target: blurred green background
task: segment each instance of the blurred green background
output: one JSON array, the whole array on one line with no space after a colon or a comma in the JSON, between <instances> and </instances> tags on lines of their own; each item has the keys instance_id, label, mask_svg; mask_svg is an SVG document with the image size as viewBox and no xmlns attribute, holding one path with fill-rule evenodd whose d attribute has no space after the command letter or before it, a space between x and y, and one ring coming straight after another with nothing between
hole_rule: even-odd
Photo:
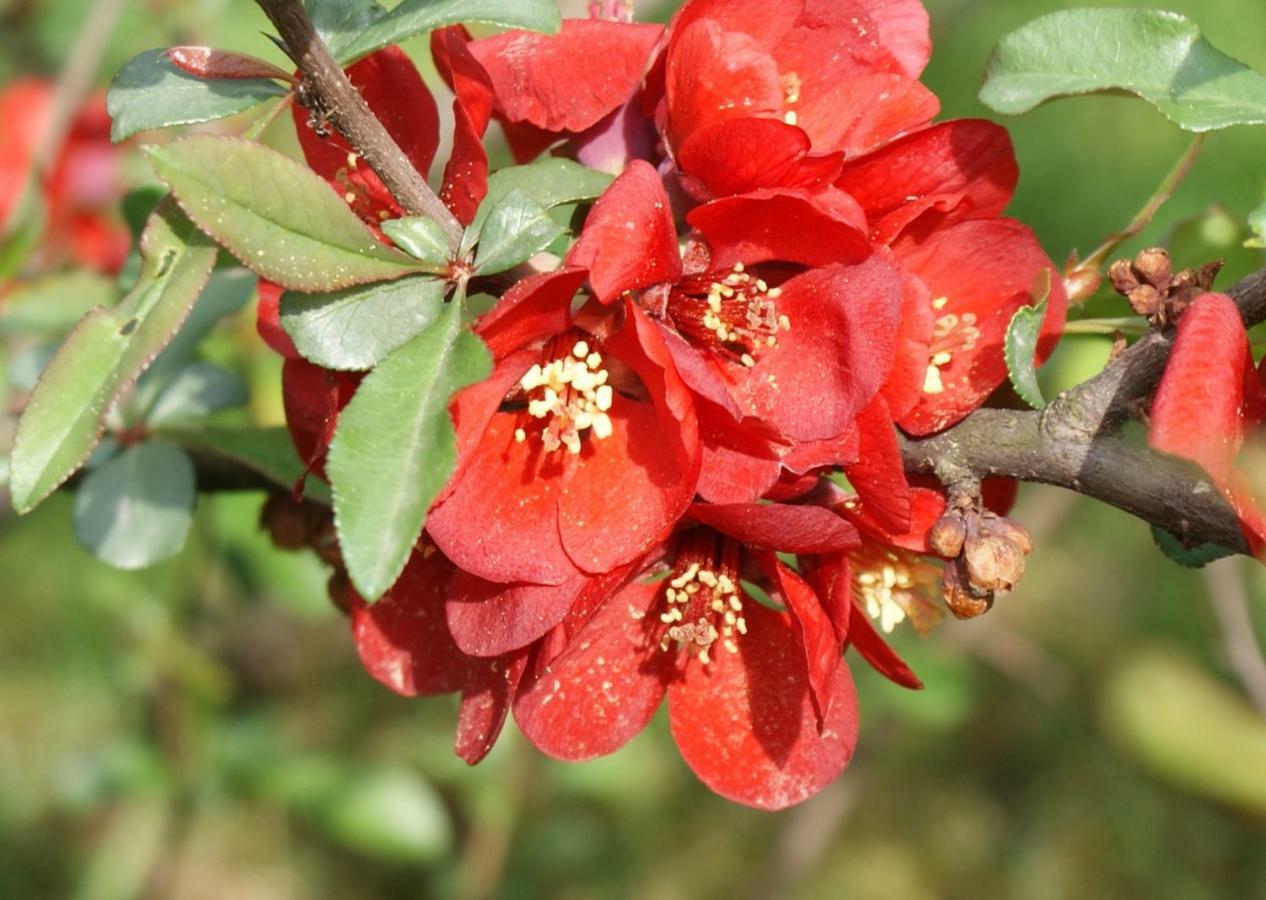
<instances>
[{"instance_id":1,"label":"blurred green background","mask_svg":"<svg viewBox=\"0 0 1266 900\"><path fill-rule=\"evenodd\" d=\"M1266 898L1266 718L1249 703L1253 648L1245 648L1245 609L1266 637L1266 571L1233 561L1193 573L1158 554L1146 527L1124 515L1051 489L1025 488L1016 516L1034 531L1036 548L1024 584L981 621L944 624L927 640L902 632L895 641L928 685L920 694L903 693L856 664L863 716L862 743L845 777L814 800L778 816L738 808L702 789L679 760L661 720L615 757L575 767L540 758L509 728L489 760L470 770L450 753L455 703L398 699L361 672L342 617L327 600L319 562L273 550L256 526L260 496L204 498L188 549L178 559L136 575L109 570L73 543L64 496L21 521L0 510L0 898L793 897L892 898ZM1065 100L1010 123L1024 174L1012 213L1032 225L1057 261L1127 223L1189 141L1144 103L1110 98ZM1266 190L1266 130L1249 128L1212 135L1191 177L1149 232L1125 249L1171 240L1180 264L1226 255L1234 278L1261 262L1239 248L1243 220ZM1068 5L1054 0L929 0L936 51L926 77L949 117L985 115L975 96L990 48L1004 33L1040 13ZM100 81L138 50L177 43L210 43L279 59L262 34L266 21L247 0L130 0L110 43ZM22 74L57 75L89 4L84 0L0 1L0 84ZM1266 71L1266 6L1241 0L1170 0L1168 7L1194 17L1222 50ZM255 388L254 417L275 422L277 363L254 340L245 314L218 335ZM1051 389L1078 381L1104 360L1105 343L1070 337L1043 374ZM644 1L644 17L667 15Z\"/></svg>"}]
</instances>

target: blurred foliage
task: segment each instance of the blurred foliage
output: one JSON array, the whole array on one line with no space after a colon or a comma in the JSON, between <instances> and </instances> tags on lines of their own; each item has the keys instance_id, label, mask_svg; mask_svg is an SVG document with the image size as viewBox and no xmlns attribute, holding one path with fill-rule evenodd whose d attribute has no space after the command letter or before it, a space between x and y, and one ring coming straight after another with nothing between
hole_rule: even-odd
<instances>
[{"instance_id":1,"label":"blurred foliage","mask_svg":"<svg viewBox=\"0 0 1266 900\"><path fill-rule=\"evenodd\" d=\"M1266 896L1264 721L1247 707L1224 659L1203 573L1180 569L1157 553L1146 527L1127 516L1045 488L1024 490L1017 516L1035 529L1037 547L1023 586L982 621L947 624L925 641L904 633L896 641L928 685L921 694L904 693L855 665L865 723L857 758L840 782L797 810L774 816L735 807L698 786L678 759L661 720L615 757L576 767L548 762L510 733L482 766L470 770L450 753L455 704L398 699L364 675L316 559L274 551L256 527L260 496L221 495L201 501L186 552L145 572L124 574L99 564L70 540L71 497L58 497L21 522L0 511L0 581L6 617L0 632L0 898L624 897L1075 898L1240 898ZM1011 212L1033 226L1054 258L1091 248L1141 206L1189 140L1147 105L1121 98L1065 100L1010 122L1024 176ZM1266 194L1260 128L1213 134L1191 177L1149 230L1122 250L1122 256L1171 236L1180 264L1225 256L1231 278L1258 265L1260 254L1242 250L1245 218ZM985 115L975 96L989 51L1001 35L1065 0L929 0L937 49L927 77L949 117ZM112 39L101 78L142 49L176 43L213 43L282 62L248 0L132 0ZM22 74L56 75L84 13L86 0L0 1L0 83ZM277 361L258 342L248 313L221 323L203 357L235 371L251 386L251 406L237 418L277 423ZM1266 7L1235 0L1166 0L1228 53L1266 70ZM1107 355L1106 340L1072 337L1042 373L1047 393L1090 375ZM3 345L5 388L25 389L48 351L26 334ZM56 280L40 286L47 303L29 314L70 322L84 297ZM1266 572L1242 567L1260 634L1266 624ZM279 147L293 146L288 127L278 123L267 134ZM1125 315L1121 304L1100 297L1103 315ZM422 60L426 42L408 45Z\"/></svg>"}]
</instances>

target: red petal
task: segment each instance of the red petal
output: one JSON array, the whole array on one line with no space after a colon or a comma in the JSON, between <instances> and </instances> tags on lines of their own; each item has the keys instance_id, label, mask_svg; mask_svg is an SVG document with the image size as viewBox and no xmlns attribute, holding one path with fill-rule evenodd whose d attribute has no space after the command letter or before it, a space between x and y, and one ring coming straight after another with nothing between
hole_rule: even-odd
<instances>
[{"instance_id":1,"label":"red petal","mask_svg":"<svg viewBox=\"0 0 1266 900\"><path fill-rule=\"evenodd\" d=\"M753 547L788 553L807 554L835 553L853 549L861 544L855 528L835 513L818 506L746 503L732 504L708 504L696 503L691 506L688 517Z\"/></svg>"},{"instance_id":2,"label":"red petal","mask_svg":"<svg viewBox=\"0 0 1266 900\"><path fill-rule=\"evenodd\" d=\"M455 644L445 621L444 599L454 567L430 545L427 552L415 552L397 582L375 605L367 606L356 597L351 616L353 635L363 665L369 674L394 691L406 696L433 695L459 690L466 678L469 659Z\"/></svg>"},{"instance_id":3,"label":"red petal","mask_svg":"<svg viewBox=\"0 0 1266 900\"><path fill-rule=\"evenodd\" d=\"M848 639L850 645L879 673L899 686L917 690L923 688L923 683L893 649L887 643L875 628L863 611L854 606L849 620Z\"/></svg>"},{"instance_id":4,"label":"red petal","mask_svg":"<svg viewBox=\"0 0 1266 900\"><path fill-rule=\"evenodd\" d=\"M567 265L588 268L595 295L604 302L611 302L625 292L657 284L674 283L681 277L681 261L670 203L657 171L645 161L635 160L604 192L588 215L580 238L567 255Z\"/></svg>"},{"instance_id":5,"label":"red petal","mask_svg":"<svg viewBox=\"0 0 1266 900\"><path fill-rule=\"evenodd\" d=\"M790 320L790 328L779 332L776 346L763 348L754 368L729 365L736 382L732 393L745 413L770 423L789 440L809 441L832 438L842 433L875 395L887 377L900 308L900 278L894 269L875 256L858 265L812 269L784 283L776 308Z\"/></svg>"},{"instance_id":6,"label":"red petal","mask_svg":"<svg viewBox=\"0 0 1266 900\"><path fill-rule=\"evenodd\" d=\"M259 335L270 348L286 359L299 359L300 355L294 346L292 340L280 325L280 301L284 288L260 278L258 285L258 297L256 327Z\"/></svg>"},{"instance_id":7,"label":"red petal","mask_svg":"<svg viewBox=\"0 0 1266 900\"><path fill-rule=\"evenodd\" d=\"M669 686L671 731L685 762L712 791L737 802L773 811L806 800L835 779L847 764L855 746L859 721L854 687L846 666L839 665L829 687L831 711L819 732L810 692L803 650L788 617L751 601L744 606L749 633L738 640L739 653L717 652L709 665L688 662L682 679Z\"/></svg>"},{"instance_id":8,"label":"red petal","mask_svg":"<svg viewBox=\"0 0 1266 900\"><path fill-rule=\"evenodd\" d=\"M550 132L579 132L591 127L627 100L639 83L649 63L651 51L663 32L662 26L577 19L565 20L559 34L547 35L514 30L474 42L470 49L492 77L499 110L512 122L526 122Z\"/></svg>"},{"instance_id":9,"label":"red petal","mask_svg":"<svg viewBox=\"0 0 1266 900\"><path fill-rule=\"evenodd\" d=\"M329 443L333 436L340 411L350 400L364 374L328 371L299 358L285 360L282 372L282 390L287 426L299 457L309 470L324 478L324 462Z\"/></svg>"},{"instance_id":10,"label":"red petal","mask_svg":"<svg viewBox=\"0 0 1266 900\"><path fill-rule=\"evenodd\" d=\"M440 549L462 569L488 581L558 584L575 577L576 567L564 551L558 529L558 499L562 489L562 464L556 457L542 454L534 442L516 442L514 433L519 419L515 413L495 414L447 498L429 513L426 527Z\"/></svg>"},{"instance_id":11,"label":"red petal","mask_svg":"<svg viewBox=\"0 0 1266 900\"><path fill-rule=\"evenodd\" d=\"M1243 439L1243 408L1245 376L1253 367L1246 329L1234 300L1223 294L1206 293L1197 298L1179 319L1174 345L1152 406L1148 437L1153 449L1189 460L1203 468L1219 485L1225 487L1233 476L1235 459Z\"/></svg>"},{"instance_id":12,"label":"red petal","mask_svg":"<svg viewBox=\"0 0 1266 900\"><path fill-rule=\"evenodd\" d=\"M655 621L652 612L662 595L663 584L635 581L603 603L562 652L546 665L539 662L520 686L513 705L515 720L526 737L543 752L557 759L581 761L615 752L641 731L652 718L663 697L672 670L673 656L660 650L650 627Z\"/></svg>"},{"instance_id":13,"label":"red petal","mask_svg":"<svg viewBox=\"0 0 1266 900\"><path fill-rule=\"evenodd\" d=\"M942 348L951 354L951 361L939 367L940 392L924 392L917 407L898 424L918 436L945 429L976 409L1007 377L1003 348L1006 329L1016 310L1033 302L1030 291L1041 270L1048 269L1054 275L1039 347L1039 358L1049 354L1062 328L1068 299L1056 270L1028 228L1008 218L964 221L917 239L904 238L894 246L905 265L927 285L934 303L937 326L931 350L935 353Z\"/></svg>"},{"instance_id":14,"label":"red petal","mask_svg":"<svg viewBox=\"0 0 1266 900\"><path fill-rule=\"evenodd\" d=\"M818 96L812 106L807 105L799 124L810 132L816 152L842 151L848 159L867 153L903 134L925 126L936 116L940 108L936 95L918 81L898 74L879 73L863 75L842 81L835 90Z\"/></svg>"},{"instance_id":15,"label":"red petal","mask_svg":"<svg viewBox=\"0 0 1266 900\"><path fill-rule=\"evenodd\" d=\"M778 594L792 614L791 618L805 653L811 697L813 701L819 727L824 726L834 699L833 682L836 671L841 667L841 644L817 594L807 582L771 554L762 554L761 566L777 587Z\"/></svg>"},{"instance_id":16,"label":"red petal","mask_svg":"<svg viewBox=\"0 0 1266 900\"><path fill-rule=\"evenodd\" d=\"M902 273L902 309L896 337L893 364L881 392L887 403L893 420L900 420L917 404L922 395L935 319L930 293L921 280L903 268Z\"/></svg>"},{"instance_id":17,"label":"red petal","mask_svg":"<svg viewBox=\"0 0 1266 900\"><path fill-rule=\"evenodd\" d=\"M294 80L291 75L271 63L253 56L205 47L193 46L177 46L167 50L165 55L178 68L196 77L206 79L277 79L289 82Z\"/></svg>"},{"instance_id":18,"label":"red petal","mask_svg":"<svg viewBox=\"0 0 1266 900\"><path fill-rule=\"evenodd\" d=\"M438 148L439 120L435 101L409 57L397 46L389 46L370 55L346 70L350 80L417 170L426 176ZM327 180L340 192L353 194L352 206L363 219L377 226L383 212L393 217L403 212L375 173L362 162L349 160L353 147L343 136L331 131L329 137L319 137L309 124L310 111L295 103L293 111L300 144L310 167Z\"/></svg>"},{"instance_id":19,"label":"red petal","mask_svg":"<svg viewBox=\"0 0 1266 900\"><path fill-rule=\"evenodd\" d=\"M700 429L703 453L699 481L696 490L701 498L712 503L750 503L761 497L777 482L781 466L777 449L768 441L753 433L753 429L733 420L723 411L706 412L704 404L700 404Z\"/></svg>"},{"instance_id":20,"label":"red petal","mask_svg":"<svg viewBox=\"0 0 1266 900\"><path fill-rule=\"evenodd\" d=\"M477 332L496 359L566 330L571 324L571 303L587 276L585 269L564 269L530 276L515 283L488 313L479 320Z\"/></svg>"},{"instance_id":21,"label":"red petal","mask_svg":"<svg viewBox=\"0 0 1266 900\"><path fill-rule=\"evenodd\" d=\"M679 22L668 55L665 87L670 141L673 147L682 147L694 131L712 123L729 119L780 113L785 95L778 68L769 51L750 36L739 31L726 31L712 19L701 19L687 25Z\"/></svg>"},{"instance_id":22,"label":"red petal","mask_svg":"<svg viewBox=\"0 0 1266 900\"><path fill-rule=\"evenodd\" d=\"M445 168L440 197L464 225L469 225L486 194L489 163L482 141L492 114L493 90L490 77L469 50L469 35L462 26L452 26L433 33L431 39L432 53L442 77L454 92L454 140L450 156Z\"/></svg>"},{"instance_id":23,"label":"red petal","mask_svg":"<svg viewBox=\"0 0 1266 900\"><path fill-rule=\"evenodd\" d=\"M909 530L911 515L911 489L906 479L895 427L882 396L877 396L857 419L861 442L858 462L847 468L846 473L849 482L857 491L861 507L870 519L887 532L900 533Z\"/></svg>"},{"instance_id":24,"label":"red petal","mask_svg":"<svg viewBox=\"0 0 1266 900\"><path fill-rule=\"evenodd\" d=\"M567 613L587 579L578 575L558 585L506 584L487 581L457 569L451 580L446 605L448 627L458 648L463 652L478 657L499 656L533 643L559 624Z\"/></svg>"},{"instance_id":25,"label":"red petal","mask_svg":"<svg viewBox=\"0 0 1266 900\"><path fill-rule=\"evenodd\" d=\"M521 652L512 657L487 660L485 664L476 666L462 695L455 746L455 753L470 765L479 763L492 748L504 724L509 708L511 696L517 687L526 666L527 653Z\"/></svg>"},{"instance_id":26,"label":"red petal","mask_svg":"<svg viewBox=\"0 0 1266 900\"><path fill-rule=\"evenodd\" d=\"M650 394L650 403L619 397L609 412L614 430L610 437L590 443L578 458L569 459L570 472L559 500L559 528L566 551L580 568L593 573L606 572L638 556L664 537L688 506L697 481L699 462L698 430L690 394L677 375L658 330L635 305L629 303L624 329L606 343L607 353L634 369Z\"/></svg>"},{"instance_id":27,"label":"red petal","mask_svg":"<svg viewBox=\"0 0 1266 900\"><path fill-rule=\"evenodd\" d=\"M737 195L764 188L802 189L813 193L834 181L840 173L843 159L839 153L822 156L810 156L810 140L802 130L773 119L746 117L719 121L694 130L678 151L676 161L683 174L701 181L707 195L718 197Z\"/></svg>"},{"instance_id":28,"label":"red petal","mask_svg":"<svg viewBox=\"0 0 1266 900\"><path fill-rule=\"evenodd\" d=\"M999 215L1011 199L1019 175L1009 135L1002 127L985 120L960 120L942 123L906 136L848 164L837 184L863 206L871 224L873 239L888 244L912 221L931 211L939 212L938 224L944 225L967 218L985 218Z\"/></svg>"},{"instance_id":29,"label":"red petal","mask_svg":"<svg viewBox=\"0 0 1266 900\"><path fill-rule=\"evenodd\" d=\"M727 268L738 262L750 265L773 260L815 266L858 261L869 253L864 214L858 209L852 216L838 208L826 208L821 201L801 192L760 190L742 196L720 199L694 209L687 216L687 221L705 235L712 249L714 267Z\"/></svg>"},{"instance_id":30,"label":"red petal","mask_svg":"<svg viewBox=\"0 0 1266 900\"><path fill-rule=\"evenodd\" d=\"M899 63L904 74L912 79L918 78L927 64L931 54L931 40L929 32L929 16L921 0L862 0L862 4L878 29L880 43Z\"/></svg>"}]
</instances>

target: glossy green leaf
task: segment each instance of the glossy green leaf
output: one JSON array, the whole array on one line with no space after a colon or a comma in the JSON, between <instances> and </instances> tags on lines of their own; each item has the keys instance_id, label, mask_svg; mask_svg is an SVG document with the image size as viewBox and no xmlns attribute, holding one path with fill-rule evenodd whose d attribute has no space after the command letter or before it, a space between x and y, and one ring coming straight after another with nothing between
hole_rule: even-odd
<instances>
[{"instance_id":1,"label":"glossy green leaf","mask_svg":"<svg viewBox=\"0 0 1266 900\"><path fill-rule=\"evenodd\" d=\"M1266 249L1266 201L1253 210L1248 216L1247 223L1252 235L1244 241L1244 247L1252 249Z\"/></svg>"},{"instance_id":2,"label":"glossy green leaf","mask_svg":"<svg viewBox=\"0 0 1266 900\"><path fill-rule=\"evenodd\" d=\"M94 310L77 325L43 374L18 424L12 463L12 503L19 512L29 511L79 468L99 439L104 413L165 346L182 323L210 275L218 250L197 231L172 203L165 203L151 218L142 242L143 266L140 279L130 293L114 308Z\"/></svg>"},{"instance_id":3,"label":"glossy green leaf","mask_svg":"<svg viewBox=\"0 0 1266 900\"><path fill-rule=\"evenodd\" d=\"M145 130L212 121L242 112L273 98L284 96L288 89L270 79L202 79L181 70L165 57L166 49L153 49L141 53L125 64L112 81L107 94L107 109L112 119L111 137L116 143Z\"/></svg>"},{"instance_id":4,"label":"glossy green leaf","mask_svg":"<svg viewBox=\"0 0 1266 900\"><path fill-rule=\"evenodd\" d=\"M487 193L471 225L471 231L479 232L490 211L513 191L517 190L546 208L595 199L609 186L613 179L612 175L587 167L568 159L550 157L525 165L500 169L489 177Z\"/></svg>"},{"instance_id":5,"label":"glossy green leaf","mask_svg":"<svg viewBox=\"0 0 1266 900\"><path fill-rule=\"evenodd\" d=\"M460 23L477 23L549 33L557 32L562 26L561 16L553 0L406 0L367 26L359 23L326 35L332 54L341 61L346 62L362 57L389 44L398 43L417 34Z\"/></svg>"},{"instance_id":6,"label":"glossy green leaf","mask_svg":"<svg viewBox=\"0 0 1266 900\"><path fill-rule=\"evenodd\" d=\"M492 207L481 229L475 263L475 272L480 275L490 275L505 271L525 261L548 246L567 229L550 217L547 208L518 189L513 189Z\"/></svg>"},{"instance_id":7,"label":"glossy green leaf","mask_svg":"<svg viewBox=\"0 0 1266 900\"><path fill-rule=\"evenodd\" d=\"M1042 298L1036 304L1020 308L1013 316L1007 328L1004 344L1004 355L1010 380L1017 393L1023 400L1036 409L1042 409L1046 404L1037 380L1036 367L1036 350L1047 308L1047 301L1050 290L1050 270L1043 270L1032 290L1032 296Z\"/></svg>"},{"instance_id":8,"label":"glossy green leaf","mask_svg":"<svg viewBox=\"0 0 1266 900\"><path fill-rule=\"evenodd\" d=\"M286 428L230 428L226 427L192 428L165 427L155 431L162 437L184 448L196 457L213 461L218 460L245 468L271 482L279 488L289 491L305 474L305 468L296 451ZM329 504L329 488L317 478L308 478L305 484L305 494L310 500Z\"/></svg>"},{"instance_id":9,"label":"glossy green leaf","mask_svg":"<svg viewBox=\"0 0 1266 900\"><path fill-rule=\"evenodd\" d=\"M1187 547L1174 535L1168 531L1153 525L1151 529L1153 538L1157 546L1170 560L1183 567L1196 569L1201 568L1216 560L1232 555L1234 552L1214 543L1206 543L1191 547Z\"/></svg>"},{"instance_id":10,"label":"glossy green leaf","mask_svg":"<svg viewBox=\"0 0 1266 900\"><path fill-rule=\"evenodd\" d=\"M305 7L317 33L331 50L341 59L343 55L336 53L336 48L346 44L351 37L360 33L386 14L385 10L377 0L304 0Z\"/></svg>"},{"instance_id":11,"label":"glossy green leaf","mask_svg":"<svg viewBox=\"0 0 1266 900\"><path fill-rule=\"evenodd\" d=\"M1219 51L1203 37L1195 23L1175 13L1144 9L1073 9L1044 15L1006 36L996 48L988 66L979 98L994 111L1011 114L1025 113L1041 103L1060 96L1109 91L1128 91L1150 102L1179 127L1196 133L1236 125L1266 123L1266 77Z\"/></svg>"},{"instance_id":12,"label":"glossy green leaf","mask_svg":"<svg viewBox=\"0 0 1266 900\"><path fill-rule=\"evenodd\" d=\"M436 274L442 273L448 264L450 252L447 237L442 227L432 219L420 216L384 221L381 226L383 232L398 246L416 259L434 268Z\"/></svg>"},{"instance_id":13,"label":"glossy green leaf","mask_svg":"<svg viewBox=\"0 0 1266 900\"><path fill-rule=\"evenodd\" d=\"M0 335L15 334L62 335L94 307L111 305L119 295L112 279L90 271L71 271L47 275L12 285L10 291L0 298Z\"/></svg>"},{"instance_id":14,"label":"glossy green leaf","mask_svg":"<svg viewBox=\"0 0 1266 900\"><path fill-rule=\"evenodd\" d=\"M367 601L377 600L399 576L423 527L428 508L451 473L456 458L455 435L447 406L454 391L487 377L492 363L485 345L462 323L462 301L454 300L430 327L391 354L367 376L339 418L326 466L333 490L336 526L343 555L353 584Z\"/></svg>"},{"instance_id":15,"label":"glossy green leaf","mask_svg":"<svg viewBox=\"0 0 1266 900\"><path fill-rule=\"evenodd\" d=\"M141 569L174 555L183 547L191 522L196 493L196 477L192 462L181 449L161 441L147 441L129 448L113 459L88 474L76 491L73 520L76 538L99 559L121 569Z\"/></svg>"},{"instance_id":16,"label":"glossy green leaf","mask_svg":"<svg viewBox=\"0 0 1266 900\"><path fill-rule=\"evenodd\" d=\"M418 264L410 257L379 242L329 185L306 166L259 144L231 137L197 136L159 147L145 147L159 177L169 186L191 219L256 273L289 289L317 292L337 290L359 284L387 280L418 271Z\"/></svg>"},{"instance_id":17,"label":"glossy green leaf","mask_svg":"<svg viewBox=\"0 0 1266 900\"><path fill-rule=\"evenodd\" d=\"M199 419L218 411L244 405L248 399L246 385L237 374L208 362L196 361L176 370L156 394L145 415L145 421L152 427Z\"/></svg>"},{"instance_id":18,"label":"glossy green leaf","mask_svg":"<svg viewBox=\"0 0 1266 900\"><path fill-rule=\"evenodd\" d=\"M432 277L420 276L327 294L285 293L281 302L281 324L303 357L316 364L329 369L350 371L367 370L376 365L391 352L428 327L442 311L446 282Z\"/></svg>"}]
</instances>

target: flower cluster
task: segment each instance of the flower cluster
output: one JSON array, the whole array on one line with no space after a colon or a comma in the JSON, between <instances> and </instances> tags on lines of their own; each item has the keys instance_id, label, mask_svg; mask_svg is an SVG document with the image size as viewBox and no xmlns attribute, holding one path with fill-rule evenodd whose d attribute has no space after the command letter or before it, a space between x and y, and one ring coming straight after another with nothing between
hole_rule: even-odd
<instances>
[{"instance_id":1,"label":"flower cluster","mask_svg":"<svg viewBox=\"0 0 1266 900\"><path fill-rule=\"evenodd\" d=\"M855 749L859 711L843 651L849 646L895 683L916 688L920 682L880 636L908 617L921 630L937 615L938 571L926 538L948 503L940 485L909 482L902 468L897 430L918 436L949 427L980 406L1007 376L1001 347L1008 323L1050 262L1027 227L1002 217L1018 173L1006 131L984 120L934 122L939 103L918 79L930 52L927 15L917 0L688 0L669 27L629 22L628 4L594 4L592 19L567 21L556 36L511 32L476 41L458 26L432 35L434 62L455 96L453 147L439 194L460 221L470 223L488 184L485 132L497 122L521 163L549 151L616 174L564 257L522 273L475 326L495 361L491 377L454 397L458 463L399 582L375 605L350 598L354 634L366 669L393 690L410 695L461 692L457 752L473 763L488 751L509 712L533 744L557 759L582 760L616 751L645 726L667 696L672 733L685 761L714 792L756 807L781 808L809 797L839 775ZM441 125L435 101L406 55L389 47L350 67L348 75L422 174L432 167ZM276 322L277 291L264 291L259 329L284 356L286 408L297 446L318 474L339 413L356 389L358 376L322 370L299 358ZM306 158L371 226L403 213L382 184L338 134L320 134L300 109L295 116ZM1054 278L1038 353L1047 353L1062 327L1066 297Z\"/></svg>"}]
</instances>

